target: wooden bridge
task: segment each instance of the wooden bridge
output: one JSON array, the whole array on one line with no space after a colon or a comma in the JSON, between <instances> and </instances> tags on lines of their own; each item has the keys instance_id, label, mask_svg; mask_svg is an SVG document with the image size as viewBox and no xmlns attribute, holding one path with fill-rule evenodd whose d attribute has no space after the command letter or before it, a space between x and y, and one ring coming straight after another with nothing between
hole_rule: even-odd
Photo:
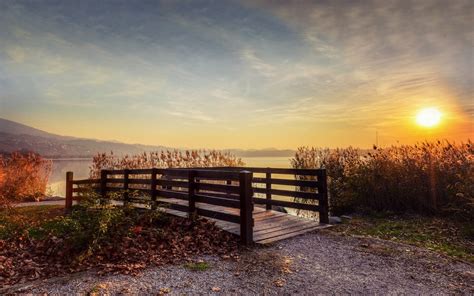
<instances>
[{"instance_id":1,"label":"wooden bridge","mask_svg":"<svg viewBox=\"0 0 474 296\"><path fill-rule=\"evenodd\" d=\"M146 206L155 209L159 208L170 214L183 217L195 214L211 219L222 229L240 236L242 243L248 245L252 243L266 244L310 231L327 227L328 215L327 183L325 170L309 169L297 169L234 167L214 168L164 169L146 169L102 170L100 179L73 180L73 172L68 172L66 176L66 209L71 209L73 199L79 199L82 193L90 192L91 188L99 192L103 198L122 199L124 203ZM318 220L302 218L293 214L297 213L318 216ZM295 212L284 213L282 209Z\"/></svg>"}]
</instances>

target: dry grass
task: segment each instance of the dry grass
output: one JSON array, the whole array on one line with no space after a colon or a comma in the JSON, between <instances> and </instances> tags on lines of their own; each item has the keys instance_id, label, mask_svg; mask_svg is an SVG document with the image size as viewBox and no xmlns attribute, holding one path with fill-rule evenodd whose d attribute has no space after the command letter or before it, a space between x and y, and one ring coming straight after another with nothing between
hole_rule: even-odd
<instances>
[{"instance_id":1,"label":"dry grass","mask_svg":"<svg viewBox=\"0 0 474 296\"><path fill-rule=\"evenodd\" d=\"M474 220L474 146L472 142L462 143L452 143L445 141L437 142L426 142L415 145L394 146L386 148L380 148L374 147L373 151L366 153L354 148L338 149L334 150L300 147L292 161L292 166L296 168L326 168L329 179L330 210L335 215L360 210L406 212L447 215L469 221Z\"/></svg>"},{"instance_id":2,"label":"dry grass","mask_svg":"<svg viewBox=\"0 0 474 296\"><path fill-rule=\"evenodd\" d=\"M99 154L94 157L92 165L90 169L90 174L91 178L96 178L100 177L100 170L105 169L125 169L156 168L178 168L201 167L234 166L243 166L244 164L241 159L234 156L233 154L219 151L196 150L184 151L174 150L172 151L167 151L143 153L135 155L115 156L112 151L110 154L106 153Z\"/></svg>"}]
</instances>

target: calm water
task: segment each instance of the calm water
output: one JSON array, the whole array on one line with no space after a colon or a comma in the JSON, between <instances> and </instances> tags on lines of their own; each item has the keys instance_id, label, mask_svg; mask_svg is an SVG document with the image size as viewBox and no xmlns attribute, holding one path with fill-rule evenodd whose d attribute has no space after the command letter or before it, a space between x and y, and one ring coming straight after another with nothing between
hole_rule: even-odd
<instances>
[{"instance_id":1,"label":"calm water","mask_svg":"<svg viewBox=\"0 0 474 296\"><path fill-rule=\"evenodd\" d=\"M49 190L51 195L58 196L65 196L65 180L66 172L70 171L74 172L74 179L81 179L89 177L89 168L92 162L90 159L69 159L67 160L53 160L53 164L52 173L49 180ZM263 167L286 168L290 166L290 157L251 157L242 159L246 164L246 166L253 167Z\"/></svg>"},{"instance_id":2,"label":"calm water","mask_svg":"<svg viewBox=\"0 0 474 296\"><path fill-rule=\"evenodd\" d=\"M65 196L65 184L66 172L71 171L74 173L74 179L81 179L89 177L89 167L93 161L90 159L68 159L66 160L53 160L52 171L51 175L49 179L49 190L51 195L58 196Z\"/></svg>"}]
</instances>

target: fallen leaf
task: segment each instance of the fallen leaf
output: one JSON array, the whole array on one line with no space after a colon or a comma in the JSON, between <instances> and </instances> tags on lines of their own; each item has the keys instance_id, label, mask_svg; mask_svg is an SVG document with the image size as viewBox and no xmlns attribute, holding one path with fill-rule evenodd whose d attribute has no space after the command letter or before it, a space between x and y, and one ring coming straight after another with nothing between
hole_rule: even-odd
<instances>
[{"instance_id":1,"label":"fallen leaf","mask_svg":"<svg viewBox=\"0 0 474 296\"><path fill-rule=\"evenodd\" d=\"M162 295L167 294L171 292L171 289L169 288L160 288L159 291L159 295Z\"/></svg>"},{"instance_id":2,"label":"fallen leaf","mask_svg":"<svg viewBox=\"0 0 474 296\"><path fill-rule=\"evenodd\" d=\"M283 287L285 283L285 280L283 279L278 279L274 281L275 286L279 287Z\"/></svg>"}]
</instances>

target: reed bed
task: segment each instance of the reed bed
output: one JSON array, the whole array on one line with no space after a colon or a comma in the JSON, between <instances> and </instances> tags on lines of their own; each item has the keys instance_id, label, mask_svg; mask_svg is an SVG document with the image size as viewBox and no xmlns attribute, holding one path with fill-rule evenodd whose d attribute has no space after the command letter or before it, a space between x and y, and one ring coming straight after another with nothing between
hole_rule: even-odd
<instances>
[{"instance_id":1,"label":"reed bed","mask_svg":"<svg viewBox=\"0 0 474 296\"><path fill-rule=\"evenodd\" d=\"M231 153L213 150L188 150L184 151L174 150L170 151L146 152L140 154L119 156L113 154L113 152L109 153L102 153L95 156L90 169L90 178L96 178L100 177L100 170L105 169L130 169L153 168L179 168L202 167L235 166L244 166L242 159L236 157Z\"/></svg>"},{"instance_id":2,"label":"reed bed","mask_svg":"<svg viewBox=\"0 0 474 296\"><path fill-rule=\"evenodd\" d=\"M329 182L328 186L331 213L337 215L357 211L377 211L408 212L423 214L448 215L463 220L474 221L474 145L469 139L467 143L455 143L446 141L424 142L414 145L393 146L385 148L374 147L370 152L351 147L340 149L325 149L310 147L299 147L291 163L294 168L327 168Z\"/></svg>"}]
</instances>

